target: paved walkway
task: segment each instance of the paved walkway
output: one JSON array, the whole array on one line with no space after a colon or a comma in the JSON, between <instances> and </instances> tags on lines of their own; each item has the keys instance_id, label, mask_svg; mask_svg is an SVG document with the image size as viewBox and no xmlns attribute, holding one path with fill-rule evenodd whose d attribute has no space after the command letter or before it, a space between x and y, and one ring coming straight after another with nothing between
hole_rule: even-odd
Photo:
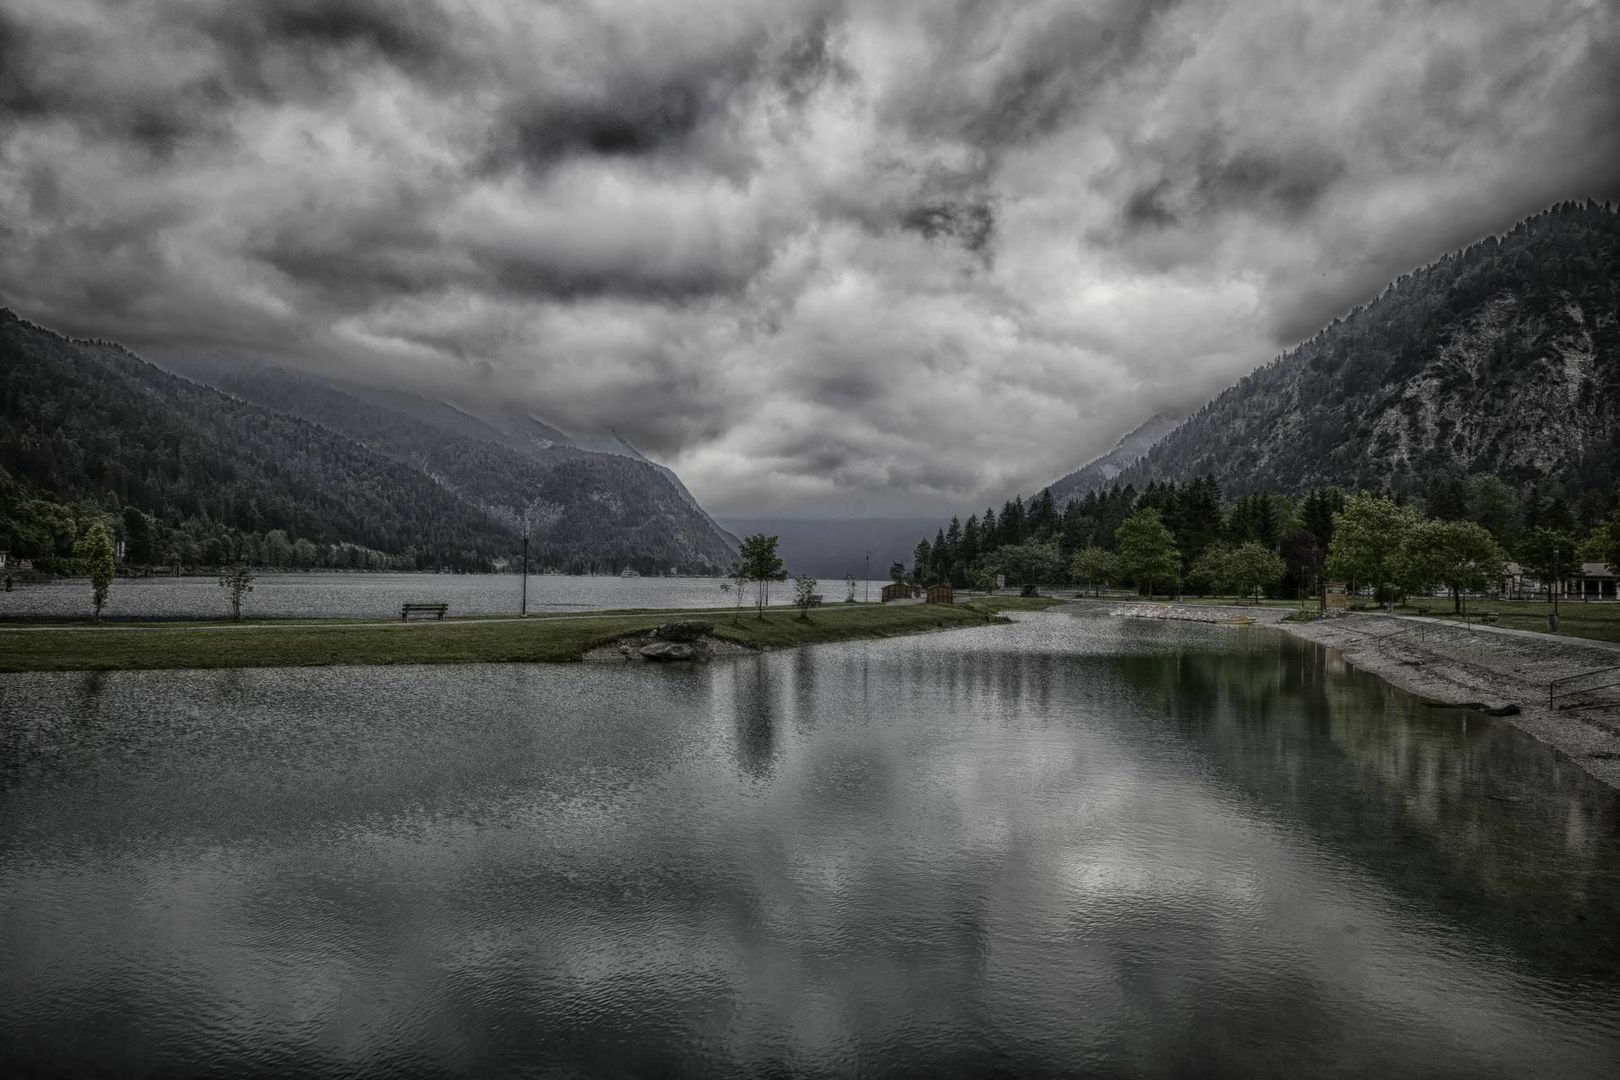
<instances>
[{"instance_id":1,"label":"paved walkway","mask_svg":"<svg viewBox=\"0 0 1620 1080\"><path fill-rule=\"evenodd\" d=\"M0 634L38 632L110 632L268 630L296 628L309 629L342 630L372 628L414 628L569 621L588 621L608 619L671 618L688 619L706 617L717 621L735 613L733 608L580 613L539 613L527 617L505 616L475 618L368 621L328 621L224 622L200 624L132 624L104 623L96 625L62 624L23 625L0 625ZM883 604L827 605L816 609L817 615L883 607ZM790 605L770 605L765 609L770 612L789 612L795 609ZM752 606L740 610L745 615L756 611Z\"/></svg>"}]
</instances>

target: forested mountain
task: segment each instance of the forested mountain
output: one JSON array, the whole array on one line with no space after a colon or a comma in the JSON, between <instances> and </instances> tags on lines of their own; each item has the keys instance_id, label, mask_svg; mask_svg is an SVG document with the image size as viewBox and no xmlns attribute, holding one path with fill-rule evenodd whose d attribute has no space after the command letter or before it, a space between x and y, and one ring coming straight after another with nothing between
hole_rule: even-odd
<instances>
[{"instance_id":1,"label":"forested mountain","mask_svg":"<svg viewBox=\"0 0 1620 1080\"><path fill-rule=\"evenodd\" d=\"M181 561L205 566L241 556L275 565L286 551L292 565L324 565L485 568L517 554L520 511L532 512L537 561L565 568L719 568L730 556L729 540L658 467L631 458L560 448L546 461L321 388L310 389L301 417L167 373L112 343L65 339L0 309L0 467L13 476L8 531L20 554L67 555L70 551L22 551L53 532L17 520L18 507L72 506L76 516L99 510L130 544L130 561Z\"/></svg>"},{"instance_id":2,"label":"forested mountain","mask_svg":"<svg viewBox=\"0 0 1620 1080\"><path fill-rule=\"evenodd\" d=\"M1114 451L1034 496L943 523L915 546L910 572L919 581L973 582L1003 571L1013 580L1056 581L1073 571L1082 552L1114 553L1120 529L1133 514L1151 509L1166 530L1186 584L1210 577L1201 557L1249 545L1284 561L1284 593L1319 578L1339 507L1357 490L1389 495L1436 522L1474 524L1512 556L1532 565L1548 551L1548 535L1568 549L1563 561L1610 559L1620 471L1620 215L1614 207L1567 202L1401 279L1374 300L1236 384L1165 435L1154 430L1158 418L1126 437Z\"/></svg>"},{"instance_id":3,"label":"forested mountain","mask_svg":"<svg viewBox=\"0 0 1620 1080\"><path fill-rule=\"evenodd\" d=\"M1127 468L1133 464L1183 421L1181 414L1155 414L1121 438L1111 450L1050 485L1049 490L1060 505L1072 499L1084 496L1088 492L1105 488Z\"/></svg>"},{"instance_id":4,"label":"forested mountain","mask_svg":"<svg viewBox=\"0 0 1620 1080\"><path fill-rule=\"evenodd\" d=\"M582 449L574 438L520 411L487 419L401 392L371 392L358 388L339 389L325 380L271 366L233 365L210 376L220 388L233 395L318 424L418 470L492 516L517 526L527 512L535 541L547 564L580 570L628 565L645 572L673 567L714 571L729 566L737 542L706 514L671 470L647 460L623 441L595 440L612 451Z\"/></svg>"},{"instance_id":5,"label":"forested mountain","mask_svg":"<svg viewBox=\"0 0 1620 1080\"><path fill-rule=\"evenodd\" d=\"M1620 467L1620 213L1605 204L1567 202L1526 220L1501 237L1488 238L1394 282L1377 298L1227 389L1115 478L1140 489L1149 481L1186 481L1211 474L1228 495L1262 491L1295 494L1326 484L1423 498L1434 486L1472 475L1494 475L1522 494L1559 495L1590 517L1611 499Z\"/></svg>"}]
</instances>

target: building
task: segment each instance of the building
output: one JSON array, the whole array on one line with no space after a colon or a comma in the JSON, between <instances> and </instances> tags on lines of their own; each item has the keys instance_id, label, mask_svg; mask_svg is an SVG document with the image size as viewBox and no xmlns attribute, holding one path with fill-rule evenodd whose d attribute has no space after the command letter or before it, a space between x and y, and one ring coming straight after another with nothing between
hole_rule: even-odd
<instances>
[{"instance_id":1,"label":"building","mask_svg":"<svg viewBox=\"0 0 1620 1080\"><path fill-rule=\"evenodd\" d=\"M954 594L951 585L938 584L930 587L926 590L926 604L939 604L954 605Z\"/></svg>"},{"instance_id":2,"label":"building","mask_svg":"<svg viewBox=\"0 0 1620 1080\"><path fill-rule=\"evenodd\" d=\"M1615 600L1619 597L1616 574L1604 563L1588 561L1580 563L1573 573L1565 576L1558 593L1561 599L1571 601ZM1500 590L1503 598L1525 600L1546 599L1546 583L1515 562L1508 562L1504 567Z\"/></svg>"},{"instance_id":3,"label":"building","mask_svg":"<svg viewBox=\"0 0 1620 1080\"><path fill-rule=\"evenodd\" d=\"M882 603L887 603L893 600L904 599L910 599L912 595L912 587L904 584L894 583L883 587L880 594Z\"/></svg>"},{"instance_id":4,"label":"building","mask_svg":"<svg viewBox=\"0 0 1620 1080\"><path fill-rule=\"evenodd\" d=\"M1603 562L1582 562L1578 575L1567 578L1563 595L1569 600L1617 600L1617 575Z\"/></svg>"}]
</instances>

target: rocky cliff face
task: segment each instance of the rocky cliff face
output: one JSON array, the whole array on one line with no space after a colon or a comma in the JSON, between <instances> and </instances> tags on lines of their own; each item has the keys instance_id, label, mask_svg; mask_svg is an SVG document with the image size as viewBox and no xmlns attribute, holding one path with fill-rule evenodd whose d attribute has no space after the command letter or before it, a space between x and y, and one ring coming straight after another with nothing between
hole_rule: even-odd
<instances>
[{"instance_id":1,"label":"rocky cliff face","mask_svg":"<svg viewBox=\"0 0 1620 1080\"><path fill-rule=\"evenodd\" d=\"M1156 414L1121 438L1111 450L1050 485L1050 491L1059 505L1071 499L1082 497L1090 491L1105 487L1125 470L1136 462L1183 421L1184 417L1173 414Z\"/></svg>"},{"instance_id":2,"label":"rocky cliff face","mask_svg":"<svg viewBox=\"0 0 1620 1080\"><path fill-rule=\"evenodd\" d=\"M1608 205L1566 203L1392 283L1382 295L1223 392L1116 476L1121 483L1187 479L1212 473L1227 493L1299 492L1321 484L1420 494L1440 475L1488 473L1522 489L1533 486L1574 499L1612 496L1620 471L1620 213Z\"/></svg>"}]
</instances>

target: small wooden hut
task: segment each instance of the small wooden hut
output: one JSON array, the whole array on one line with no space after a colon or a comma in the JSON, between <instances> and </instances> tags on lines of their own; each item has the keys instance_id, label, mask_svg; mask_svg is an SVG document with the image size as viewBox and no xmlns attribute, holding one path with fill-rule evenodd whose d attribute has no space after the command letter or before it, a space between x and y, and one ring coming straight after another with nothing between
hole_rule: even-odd
<instances>
[{"instance_id":1,"label":"small wooden hut","mask_svg":"<svg viewBox=\"0 0 1620 1080\"><path fill-rule=\"evenodd\" d=\"M946 584L938 584L929 587L926 592L926 604L943 604L950 605L954 604L954 593L952 587Z\"/></svg>"},{"instance_id":2,"label":"small wooden hut","mask_svg":"<svg viewBox=\"0 0 1620 1080\"><path fill-rule=\"evenodd\" d=\"M885 603L899 599L910 599L912 592L911 586L898 583L894 583L881 588L881 601Z\"/></svg>"}]
</instances>

